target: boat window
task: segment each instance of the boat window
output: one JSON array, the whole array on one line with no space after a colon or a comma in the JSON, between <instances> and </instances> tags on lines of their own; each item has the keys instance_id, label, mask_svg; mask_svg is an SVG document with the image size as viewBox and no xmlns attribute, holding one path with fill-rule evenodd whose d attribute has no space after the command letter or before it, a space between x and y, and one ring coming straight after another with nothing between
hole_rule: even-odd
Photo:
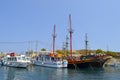
<instances>
[{"instance_id":1,"label":"boat window","mask_svg":"<svg viewBox=\"0 0 120 80\"><path fill-rule=\"evenodd\" d=\"M13 58L12 56L11 61L14 61L14 57Z\"/></svg>"},{"instance_id":2,"label":"boat window","mask_svg":"<svg viewBox=\"0 0 120 80\"><path fill-rule=\"evenodd\" d=\"M31 59L27 57L26 59L29 60Z\"/></svg>"},{"instance_id":3,"label":"boat window","mask_svg":"<svg viewBox=\"0 0 120 80\"><path fill-rule=\"evenodd\" d=\"M21 57L23 58L21 59L25 61L27 59L25 57Z\"/></svg>"},{"instance_id":4,"label":"boat window","mask_svg":"<svg viewBox=\"0 0 120 80\"><path fill-rule=\"evenodd\" d=\"M7 58L7 61L10 61L10 58Z\"/></svg>"},{"instance_id":5,"label":"boat window","mask_svg":"<svg viewBox=\"0 0 120 80\"><path fill-rule=\"evenodd\" d=\"M14 57L14 61L17 61L16 57Z\"/></svg>"},{"instance_id":6,"label":"boat window","mask_svg":"<svg viewBox=\"0 0 120 80\"><path fill-rule=\"evenodd\" d=\"M21 60L21 57L18 57L18 60Z\"/></svg>"},{"instance_id":7,"label":"boat window","mask_svg":"<svg viewBox=\"0 0 120 80\"><path fill-rule=\"evenodd\" d=\"M10 61L13 59L9 58Z\"/></svg>"},{"instance_id":8,"label":"boat window","mask_svg":"<svg viewBox=\"0 0 120 80\"><path fill-rule=\"evenodd\" d=\"M50 57L48 56L44 57L48 60L50 60Z\"/></svg>"},{"instance_id":9,"label":"boat window","mask_svg":"<svg viewBox=\"0 0 120 80\"><path fill-rule=\"evenodd\" d=\"M41 59L43 62L43 57Z\"/></svg>"},{"instance_id":10,"label":"boat window","mask_svg":"<svg viewBox=\"0 0 120 80\"><path fill-rule=\"evenodd\" d=\"M9 58L9 61L12 61L12 58Z\"/></svg>"},{"instance_id":11,"label":"boat window","mask_svg":"<svg viewBox=\"0 0 120 80\"><path fill-rule=\"evenodd\" d=\"M53 57L51 57L51 60L54 61L56 59Z\"/></svg>"}]
</instances>

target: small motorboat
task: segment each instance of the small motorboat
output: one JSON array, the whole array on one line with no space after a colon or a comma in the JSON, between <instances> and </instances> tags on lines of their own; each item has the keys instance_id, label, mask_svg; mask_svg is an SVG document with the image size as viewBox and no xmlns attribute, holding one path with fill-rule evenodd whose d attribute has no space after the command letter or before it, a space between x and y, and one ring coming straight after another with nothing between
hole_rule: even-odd
<instances>
[{"instance_id":1,"label":"small motorboat","mask_svg":"<svg viewBox=\"0 0 120 80\"><path fill-rule=\"evenodd\" d=\"M26 56L22 55L15 55L14 53L10 53L10 54L3 57L1 63L2 61L2 65L5 66L15 67L22 68L27 68L29 64L27 63L29 62Z\"/></svg>"},{"instance_id":2,"label":"small motorboat","mask_svg":"<svg viewBox=\"0 0 120 80\"><path fill-rule=\"evenodd\" d=\"M37 59L33 61L34 66L35 65L47 67L61 68L67 68L68 63L67 60L62 60L62 58L58 58L54 56L53 58L53 54L45 55L47 54L44 55L40 55L35 58Z\"/></svg>"}]
</instances>

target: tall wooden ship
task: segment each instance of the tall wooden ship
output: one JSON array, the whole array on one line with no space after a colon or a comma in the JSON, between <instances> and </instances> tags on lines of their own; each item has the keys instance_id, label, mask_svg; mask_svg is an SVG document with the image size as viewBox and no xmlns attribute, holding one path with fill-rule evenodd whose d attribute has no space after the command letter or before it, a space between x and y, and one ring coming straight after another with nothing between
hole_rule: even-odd
<instances>
[{"instance_id":1,"label":"tall wooden ship","mask_svg":"<svg viewBox=\"0 0 120 80\"><path fill-rule=\"evenodd\" d=\"M67 58L68 62L68 68L73 68L71 69L80 68L88 68L95 67L99 68L103 67L104 63L110 58L107 58L107 55L96 55L98 56L94 55L87 55L87 47L88 43L87 39L87 35L86 33L86 38L85 42L86 46L86 56L82 56L78 59L74 59L72 55L72 34L73 32L71 24L71 15L69 15L70 27L69 31L70 35L70 55L68 59Z\"/></svg>"}]
</instances>

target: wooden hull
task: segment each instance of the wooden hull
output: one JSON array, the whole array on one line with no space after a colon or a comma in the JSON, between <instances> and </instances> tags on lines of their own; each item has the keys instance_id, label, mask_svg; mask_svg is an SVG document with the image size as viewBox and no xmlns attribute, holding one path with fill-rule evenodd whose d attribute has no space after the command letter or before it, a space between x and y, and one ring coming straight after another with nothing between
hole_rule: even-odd
<instances>
[{"instance_id":1,"label":"wooden hull","mask_svg":"<svg viewBox=\"0 0 120 80\"><path fill-rule=\"evenodd\" d=\"M82 68L96 68L94 67L98 68L102 68L107 59L103 60L99 60L89 59L87 60L68 60L68 68L75 69L79 68L77 69Z\"/></svg>"}]
</instances>

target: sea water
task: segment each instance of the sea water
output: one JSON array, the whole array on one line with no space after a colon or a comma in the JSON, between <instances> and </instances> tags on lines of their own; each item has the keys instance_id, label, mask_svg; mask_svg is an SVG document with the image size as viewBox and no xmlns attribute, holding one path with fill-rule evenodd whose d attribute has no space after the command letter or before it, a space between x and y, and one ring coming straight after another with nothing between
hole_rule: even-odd
<instances>
[{"instance_id":1,"label":"sea water","mask_svg":"<svg viewBox=\"0 0 120 80\"><path fill-rule=\"evenodd\" d=\"M65 69L50 68L46 67L34 66L30 66L26 69L22 68L15 68L3 66L0 66L0 80L120 80L120 68L118 67L109 67L99 68L95 68L79 69L71 69L63 68Z\"/></svg>"}]
</instances>

